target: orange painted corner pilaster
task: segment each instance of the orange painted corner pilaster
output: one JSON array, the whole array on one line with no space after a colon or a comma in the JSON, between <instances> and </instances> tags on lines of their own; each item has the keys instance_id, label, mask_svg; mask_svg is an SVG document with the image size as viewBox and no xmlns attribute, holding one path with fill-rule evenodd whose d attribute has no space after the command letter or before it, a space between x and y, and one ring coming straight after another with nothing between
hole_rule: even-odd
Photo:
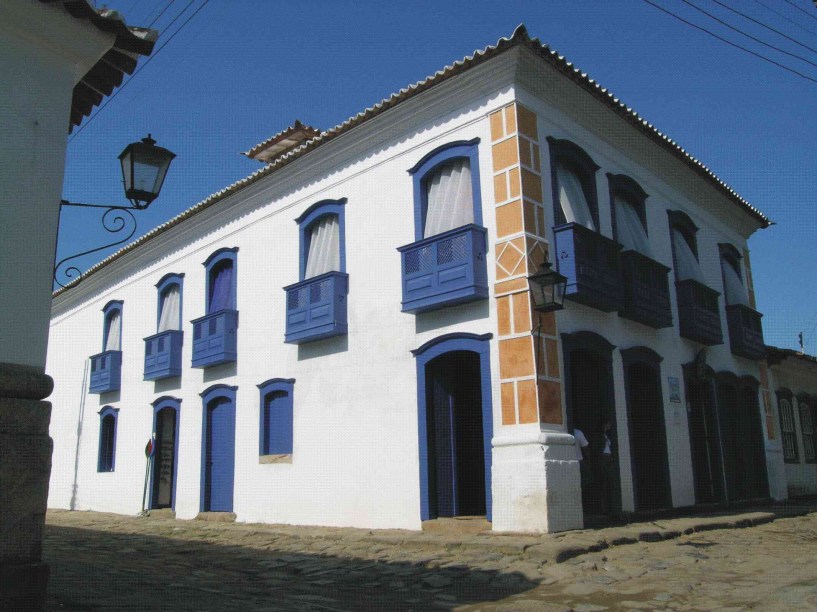
<instances>
[{"instance_id":1,"label":"orange painted corner pilaster","mask_svg":"<svg viewBox=\"0 0 817 612\"><path fill-rule=\"evenodd\" d=\"M540 151L536 113L516 103L512 103L489 114L495 207L496 242L494 246L495 283L494 292L497 302L497 324L503 424L562 423L561 387L556 338L556 319L553 313L541 314L534 310L528 289L527 277L536 271L548 257L548 244L546 236Z\"/></svg>"}]
</instances>

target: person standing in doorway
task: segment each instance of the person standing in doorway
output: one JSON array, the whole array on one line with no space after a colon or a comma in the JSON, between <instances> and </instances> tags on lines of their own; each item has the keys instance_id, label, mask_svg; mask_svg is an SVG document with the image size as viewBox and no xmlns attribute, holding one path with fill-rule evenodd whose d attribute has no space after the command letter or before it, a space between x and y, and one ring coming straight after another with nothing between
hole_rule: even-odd
<instances>
[{"instance_id":1,"label":"person standing in doorway","mask_svg":"<svg viewBox=\"0 0 817 612\"><path fill-rule=\"evenodd\" d=\"M589 445L587 438L581 429L574 428L573 432L576 450L576 458L579 463L580 469L580 482L582 493L583 506L586 506L586 499L590 484L590 476L589 468L585 460Z\"/></svg>"},{"instance_id":2,"label":"person standing in doorway","mask_svg":"<svg viewBox=\"0 0 817 612\"><path fill-rule=\"evenodd\" d=\"M602 447L599 466L599 491L601 499L601 509L603 514L610 515L612 508L612 487L614 475L614 464L612 433L612 419L606 419L603 425L603 430Z\"/></svg>"}]
</instances>

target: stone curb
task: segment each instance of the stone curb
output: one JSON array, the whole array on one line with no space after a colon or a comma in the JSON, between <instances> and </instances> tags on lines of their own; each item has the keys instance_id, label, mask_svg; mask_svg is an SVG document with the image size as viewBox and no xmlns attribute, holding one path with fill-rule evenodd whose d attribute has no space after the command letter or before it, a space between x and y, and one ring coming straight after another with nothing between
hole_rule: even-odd
<instances>
[{"instance_id":1,"label":"stone curb","mask_svg":"<svg viewBox=\"0 0 817 612\"><path fill-rule=\"evenodd\" d=\"M646 542L657 542L677 538L683 535L712 530L745 528L772 522L777 517L772 512L755 512L746 514L715 517L684 518L662 521L663 526L656 522L630 526L606 528L595 531L583 531L539 537L487 534L466 538L437 535L410 535L394 534L382 535L373 533L367 537L367 541L416 549L442 547L447 550L466 549L478 549L508 555L517 555L521 559L545 563L560 563L579 556L617 546Z\"/></svg>"}]
</instances>

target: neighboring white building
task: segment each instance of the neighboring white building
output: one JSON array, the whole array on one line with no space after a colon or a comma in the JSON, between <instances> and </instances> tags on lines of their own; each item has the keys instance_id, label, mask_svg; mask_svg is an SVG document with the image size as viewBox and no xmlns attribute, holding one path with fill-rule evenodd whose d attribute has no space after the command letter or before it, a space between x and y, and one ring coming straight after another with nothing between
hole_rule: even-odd
<instances>
[{"instance_id":1,"label":"neighboring white building","mask_svg":"<svg viewBox=\"0 0 817 612\"><path fill-rule=\"evenodd\" d=\"M773 494L777 497L793 497L817 494L817 358L788 349L768 348L769 375L769 387L774 395L777 411L777 421L780 433L775 450L781 458L774 462L776 490Z\"/></svg>"},{"instance_id":2,"label":"neighboring white building","mask_svg":"<svg viewBox=\"0 0 817 612\"><path fill-rule=\"evenodd\" d=\"M151 507L172 507L180 519L206 511L232 511L239 521L414 529L433 516L486 515L499 531L556 531L582 527L585 514L655 509L769 496L767 463L782 462L761 406L771 413L759 313L755 313L746 239L770 222L693 158L520 27L514 34L323 133L298 123L247 152L265 166L186 211L89 270L81 282L55 294L48 371L58 381L53 395L55 446L49 506L133 514L141 510L146 443L155 433L158 450L148 489ZM566 309L540 316L531 306L527 279L547 258L569 279ZM572 431L580 427L590 442L581 470ZM607 460L603 424L612 421Z\"/></svg>"},{"instance_id":3,"label":"neighboring white building","mask_svg":"<svg viewBox=\"0 0 817 612\"><path fill-rule=\"evenodd\" d=\"M0 107L0 313L0 468L0 609L35 609L44 606L48 569L41 556L51 456L51 441L48 434L51 405L43 400L52 390L52 381L45 373L54 261L68 132L121 83L124 74L133 73L139 56L151 54L157 33L147 29L127 27L118 13L106 9L98 11L85 1L55 2L47 0L3 0L0 4L0 82L3 86Z\"/></svg>"}]
</instances>

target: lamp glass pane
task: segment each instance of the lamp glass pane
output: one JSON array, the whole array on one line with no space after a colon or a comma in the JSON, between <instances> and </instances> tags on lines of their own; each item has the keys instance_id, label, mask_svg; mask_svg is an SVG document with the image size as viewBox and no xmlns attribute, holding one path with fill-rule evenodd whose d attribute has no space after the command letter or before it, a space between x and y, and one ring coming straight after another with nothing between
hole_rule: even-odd
<instances>
[{"instance_id":1,"label":"lamp glass pane","mask_svg":"<svg viewBox=\"0 0 817 612\"><path fill-rule=\"evenodd\" d=\"M127 147L120 157L124 186L126 192L132 189L131 161L132 157L132 151L130 147Z\"/></svg>"}]
</instances>

